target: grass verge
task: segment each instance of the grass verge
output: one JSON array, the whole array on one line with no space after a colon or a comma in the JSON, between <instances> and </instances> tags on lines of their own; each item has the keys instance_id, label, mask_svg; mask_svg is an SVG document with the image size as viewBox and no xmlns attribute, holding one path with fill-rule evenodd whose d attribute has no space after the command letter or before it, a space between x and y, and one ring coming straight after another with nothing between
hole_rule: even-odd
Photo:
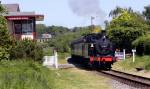
<instances>
[{"instance_id":1,"label":"grass verge","mask_svg":"<svg viewBox=\"0 0 150 89\"><path fill-rule=\"evenodd\" d=\"M121 70L136 70L136 68L142 68L146 70L146 71L150 71L150 56L145 56L147 55L143 56L136 56L135 58L135 62L132 61L132 57L127 58L125 61L123 60L116 62L113 66L113 68Z\"/></svg>"},{"instance_id":2,"label":"grass verge","mask_svg":"<svg viewBox=\"0 0 150 89\"><path fill-rule=\"evenodd\" d=\"M52 76L53 76L51 71L50 70L46 68L41 66L39 63L28 61L1 61L0 64L0 89L52 89L53 83L52 85L53 81Z\"/></svg>"},{"instance_id":3,"label":"grass verge","mask_svg":"<svg viewBox=\"0 0 150 89\"><path fill-rule=\"evenodd\" d=\"M109 79L102 77L89 71L82 70L74 68L70 69L59 70L49 69L44 67L40 64L36 62L30 61L23 61L20 60L16 61L1 61L0 64L0 89L111 89L110 86L108 86Z\"/></svg>"},{"instance_id":4,"label":"grass verge","mask_svg":"<svg viewBox=\"0 0 150 89\"><path fill-rule=\"evenodd\" d=\"M124 61L124 60L116 62L112 67L114 68L111 68L117 70L122 71L128 73L137 75L150 78L150 56L144 55L146 56L136 56L135 61L133 64L132 57L128 58ZM144 70L139 71L138 72L136 68L143 68Z\"/></svg>"},{"instance_id":5,"label":"grass verge","mask_svg":"<svg viewBox=\"0 0 150 89\"><path fill-rule=\"evenodd\" d=\"M109 79L103 77L96 74L92 73L89 71L82 70L74 68L72 69L62 70L58 70L54 73L56 73L55 82L55 88L53 89L112 89L110 85L109 87L108 84Z\"/></svg>"},{"instance_id":6,"label":"grass verge","mask_svg":"<svg viewBox=\"0 0 150 89\"><path fill-rule=\"evenodd\" d=\"M58 53L58 62L61 64L66 64L68 59L66 58L70 57L70 53Z\"/></svg>"}]
</instances>

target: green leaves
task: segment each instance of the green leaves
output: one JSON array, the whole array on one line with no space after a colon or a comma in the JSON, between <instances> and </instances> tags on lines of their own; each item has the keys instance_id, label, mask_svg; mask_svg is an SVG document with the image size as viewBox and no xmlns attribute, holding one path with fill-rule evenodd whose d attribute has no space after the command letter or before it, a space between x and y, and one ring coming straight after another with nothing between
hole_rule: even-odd
<instances>
[{"instance_id":1,"label":"green leaves","mask_svg":"<svg viewBox=\"0 0 150 89\"><path fill-rule=\"evenodd\" d=\"M145 35L140 37L139 38L132 42L132 44L137 50L137 54L141 55L146 54L150 54L150 36L149 35Z\"/></svg>"},{"instance_id":2,"label":"green leaves","mask_svg":"<svg viewBox=\"0 0 150 89\"><path fill-rule=\"evenodd\" d=\"M132 44L131 44L134 40L143 35L148 31L149 27L143 17L139 14L134 12L125 11L123 12L118 16L114 18L113 19L110 23L106 28L107 30L107 34L110 39L115 43L117 47L122 49L124 48L128 50L131 50L132 48Z\"/></svg>"},{"instance_id":3,"label":"green leaves","mask_svg":"<svg viewBox=\"0 0 150 89\"><path fill-rule=\"evenodd\" d=\"M71 30L73 31L67 32L65 33L60 35L53 38L49 41L49 46L52 47L56 48L57 50L58 51L63 53L64 52L70 52L70 45L71 41L76 40L74 39L80 38L80 37L90 33L90 27L75 27L75 28Z\"/></svg>"},{"instance_id":4,"label":"green leaves","mask_svg":"<svg viewBox=\"0 0 150 89\"><path fill-rule=\"evenodd\" d=\"M9 59L9 55L10 56L7 48L4 48L0 47L0 60Z\"/></svg>"},{"instance_id":5,"label":"green leaves","mask_svg":"<svg viewBox=\"0 0 150 89\"><path fill-rule=\"evenodd\" d=\"M10 57L11 55L11 59L19 59L19 58L21 59L26 58L24 59L28 58L30 59L31 58L33 60L37 61L41 61L43 57L43 51L42 47L37 44L36 42L30 40L24 39L26 40L16 41L15 44L11 50Z\"/></svg>"},{"instance_id":6,"label":"green leaves","mask_svg":"<svg viewBox=\"0 0 150 89\"><path fill-rule=\"evenodd\" d=\"M12 40L7 28L7 21L6 20L2 15L5 11L1 4L0 5L0 15L1 13L0 18L0 60L5 59L9 59L10 54L9 53L11 49L12 45Z\"/></svg>"},{"instance_id":7,"label":"green leaves","mask_svg":"<svg viewBox=\"0 0 150 89\"><path fill-rule=\"evenodd\" d=\"M143 15L145 16L147 20L150 20L150 5L144 7L145 11L143 11Z\"/></svg>"}]
</instances>

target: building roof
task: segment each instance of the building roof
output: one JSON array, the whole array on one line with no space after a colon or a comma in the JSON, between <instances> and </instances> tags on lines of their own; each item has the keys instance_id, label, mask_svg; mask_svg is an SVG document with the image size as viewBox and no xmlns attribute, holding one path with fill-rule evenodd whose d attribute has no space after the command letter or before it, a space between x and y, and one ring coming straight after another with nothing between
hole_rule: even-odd
<instances>
[{"instance_id":1,"label":"building roof","mask_svg":"<svg viewBox=\"0 0 150 89\"><path fill-rule=\"evenodd\" d=\"M9 13L5 16L17 16L20 15L18 16L27 15L35 15L35 12L7 12Z\"/></svg>"},{"instance_id":2,"label":"building roof","mask_svg":"<svg viewBox=\"0 0 150 89\"><path fill-rule=\"evenodd\" d=\"M35 17L37 21L42 21L44 19L44 15L36 14L34 13L36 12L20 12L19 4L2 4L6 9L8 12L8 13L3 15L7 18L15 19L13 18L20 18L31 17Z\"/></svg>"},{"instance_id":3,"label":"building roof","mask_svg":"<svg viewBox=\"0 0 150 89\"><path fill-rule=\"evenodd\" d=\"M11 20L14 20L16 17L16 19L20 18L23 19L24 18L35 17L36 21L42 21L44 19L44 15L36 14L33 12L9 12L9 13L4 15L5 17Z\"/></svg>"},{"instance_id":4,"label":"building roof","mask_svg":"<svg viewBox=\"0 0 150 89\"><path fill-rule=\"evenodd\" d=\"M6 9L8 12L20 12L19 4L2 4Z\"/></svg>"}]
</instances>

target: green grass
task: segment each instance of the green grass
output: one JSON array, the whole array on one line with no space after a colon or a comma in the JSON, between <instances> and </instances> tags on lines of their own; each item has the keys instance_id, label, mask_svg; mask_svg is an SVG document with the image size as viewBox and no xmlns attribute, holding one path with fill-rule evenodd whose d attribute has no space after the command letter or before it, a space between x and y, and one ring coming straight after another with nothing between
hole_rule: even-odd
<instances>
[{"instance_id":1,"label":"green grass","mask_svg":"<svg viewBox=\"0 0 150 89\"><path fill-rule=\"evenodd\" d=\"M116 62L113 66L114 69L123 70L137 70L135 68L139 67L143 68L148 71L150 71L150 56L145 56L147 55L143 56L137 56L135 57L135 61L133 64L132 57L127 58L124 62L124 60Z\"/></svg>"},{"instance_id":2,"label":"green grass","mask_svg":"<svg viewBox=\"0 0 150 89\"><path fill-rule=\"evenodd\" d=\"M109 79L102 77L89 71L82 70L74 68L70 69L59 70L49 69L36 62L30 61L21 61L17 60L19 61L1 61L0 64L0 89L111 89L111 86L107 86L109 82Z\"/></svg>"},{"instance_id":3,"label":"green grass","mask_svg":"<svg viewBox=\"0 0 150 89\"><path fill-rule=\"evenodd\" d=\"M42 67L39 63L28 61L1 61L0 64L0 89L51 89L53 87L53 83L52 72L48 69L44 67Z\"/></svg>"},{"instance_id":4,"label":"green grass","mask_svg":"<svg viewBox=\"0 0 150 89\"><path fill-rule=\"evenodd\" d=\"M67 59L65 58L70 57L71 54L69 53L58 53L58 62L61 64L66 64L67 63Z\"/></svg>"},{"instance_id":5,"label":"green grass","mask_svg":"<svg viewBox=\"0 0 150 89\"><path fill-rule=\"evenodd\" d=\"M112 89L110 85L109 87L108 84L110 80L108 79L93 73L92 72L78 69L68 69L64 70L58 70L54 73L56 73L55 81L55 84L54 89Z\"/></svg>"}]
</instances>

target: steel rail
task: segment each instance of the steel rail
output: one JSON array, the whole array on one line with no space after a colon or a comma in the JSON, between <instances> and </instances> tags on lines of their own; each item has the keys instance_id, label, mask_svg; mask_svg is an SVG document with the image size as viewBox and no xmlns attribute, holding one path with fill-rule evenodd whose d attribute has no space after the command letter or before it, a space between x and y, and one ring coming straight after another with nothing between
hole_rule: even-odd
<instances>
[{"instance_id":1,"label":"steel rail","mask_svg":"<svg viewBox=\"0 0 150 89\"><path fill-rule=\"evenodd\" d=\"M140 89L150 89L150 78L148 78L136 75L130 74L124 72L113 70L107 71L99 70L101 71L97 71L105 75L106 76L108 76L116 80L119 80L121 82L131 86L138 87L139 88L140 86Z\"/></svg>"}]
</instances>

